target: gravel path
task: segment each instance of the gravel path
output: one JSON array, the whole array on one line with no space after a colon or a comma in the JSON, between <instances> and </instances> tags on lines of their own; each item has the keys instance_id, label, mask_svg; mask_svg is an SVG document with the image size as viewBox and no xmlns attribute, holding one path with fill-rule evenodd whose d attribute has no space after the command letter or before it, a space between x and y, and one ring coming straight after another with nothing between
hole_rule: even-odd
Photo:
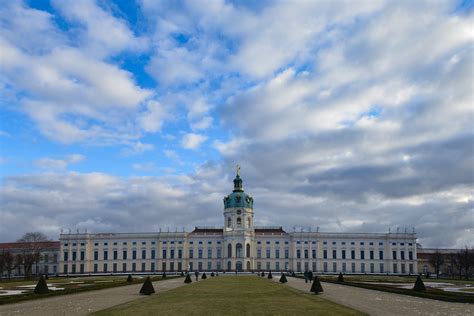
<instances>
[{"instance_id":1,"label":"gravel path","mask_svg":"<svg viewBox=\"0 0 474 316\"><path fill-rule=\"evenodd\" d=\"M69 315L86 315L90 313L134 300L141 299L145 297L138 294L142 284L132 285L75 294L65 295L42 299L28 301L14 304L0 305L0 316L9 315ZM155 290L157 293L173 289L178 287L184 285L182 277L153 283Z\"/></svg>"},{"instance_id":2,"label":"gravel path","mask_svg":"<svg viewBox=\"0 0 474 316\"><path fill-rule=\"evenodd\" d=\"M474 305L465 303L455 303L439 301L398 294L384 292L353 287L328 283L322 283L324 292L319 295L323 298L352 308L372 315L382 315L386 316L393 315L474 315ZM287 284L292 287L303 291L308 292L311 286L310 282L306 285L303 279L298 279L289 277ZM274 277L273 280L279 282L279 277Z\"/></svg>"}]
</instances>

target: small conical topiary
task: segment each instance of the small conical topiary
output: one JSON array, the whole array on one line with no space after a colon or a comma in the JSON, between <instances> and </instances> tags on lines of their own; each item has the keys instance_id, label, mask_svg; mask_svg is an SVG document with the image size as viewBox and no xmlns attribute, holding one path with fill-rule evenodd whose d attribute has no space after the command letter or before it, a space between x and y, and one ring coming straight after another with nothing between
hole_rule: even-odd
<instances>
[{"instance_id":1,"label":"small conical topiary","mask_svg":"<svg viewBox=\"0 0 474 316\"><path fill-rule=\"evenodd\" d=\"M426 291L426 288L423 281L422 280L420 275L418 275L418 276L414 285L414 286L413 290L415 291L422 292Z\"/></svg>"},{"instance_id":2,"label":"small conical topiary","mask_svg":"<svg viewBox=\"0 0 474 316\"><path fill-rule=\"evenodd\" d=\"M272 275L271 271L269 271L268 276L267 278L270 279L274 278L272 276Z\"/></svg>"},{"instance_id":3,"label":"small conical topiary","mask_svg":"<svg viewBox=\"0 0 474 316\"><path fill-rule=\"evenodd\" d=\"M129 282L133 282L133 279L131 274L129 274L126 281Z\"/></svg>"},{"instance_id":4,"label":"small conical topiary","mask_svg":"<svg viewBox=\"0 0 474 316\"><path fill-rule=\"evenodd\" d=\"M337 281L339 283L344 283L344 280L342 272L340 272L338 276Z\"/></svg>"},{"instance_id":5,"label":"small conical topiary","mask_svg":"<svg viewBox=\"0 0 474 316\"><path fill-rule=\"evenodd\" d=\"M34 293L37 294L45 294L49 292L49 290L46 282L43 276L42 274L34 290Z\"/></svg>"},{"instance_id":6,"label":"small conical topiary","mask_svg":"<svg viewBox=\"0 0 474 316\"><path fill-rule=\"evenodd\" d=\"M165 272L163 272L162 277L162 278L166 278L167 277Z\"/></svg>"},{"instance_id":7,"label":"small conical topiary","mask_svg":"<svg viewBox=\"0 0 474 316\"><path fill-rule=\"evenodd\" d=\"M296 275L294 271L292 273L292 277L296 277Z\"/></svg>"},{"instance_id":8,"label":"small conical topiary","mask_svg":"<svg viewBox=\"0 0 474 316\"><path fill-rule=\"evenodd\" d=\"M211 275L209 276L214 277L215 276L213 271L212 273L211 271Z\"/></svg>"},{"instance_id":9,"label":"small conical topiary","mask_svg":"<svg viewBox=\"0 0 474 316\"><path fill-rule=\"evenodd\" d=\"M261 276L264 277L265 275L264 271L262 271Z\"/></svg>"},{"instance_id":10,"label":"small conical topiary","mask_svg":"<svg viewBox=\"0 0 474 316\"><path fill-rule=\"evenodd\" d=\"M316 276L315 275L310 291L316 294L320 293L318 292L323 292L323 289L320 282L318 277Z\"/></svg>"},{"instance_id":11,"label":"small conical topiary","mask_svg":"<svg viewBox=\"0 0 474 316\"><path fill-rule=\"evenodd\" d=\"M207 279L207 277L206 273L203 273L202 277L201 275L201 279Z\"/></svg>"},{"instance_id":12,"label":"small conical topiary","mask_svg":"<svg viewBox=\"0 0 474 316\"><path fill-rule=\"evenodd\" d=\"M279 282L283 283L287 283L288 282L286 277L284 273L282 273L281 277L279 281Z\"/></svg>"},{"instance_id":13,"label":"small conical topiary","mask_svg":"<svg viewBox=\"0 0 474 316\"><path fill-rule=\"evenodd\" d=\"M189 274L186 274L186 279L185 277L184 283L192 283L192 280Z\"/></svg>"},{"instance_id":14,"label":"small conical topiary","mask_svg":"<svg viewBox=\"0 0 474 316\"><path fill-rule=\"evenodd\" d=\"M154 293L155 293L155 291L151 281L150 277L147 277L144 282L140 290L140 294L145 295L150 295Z\"/></svg>"}]
</instances>

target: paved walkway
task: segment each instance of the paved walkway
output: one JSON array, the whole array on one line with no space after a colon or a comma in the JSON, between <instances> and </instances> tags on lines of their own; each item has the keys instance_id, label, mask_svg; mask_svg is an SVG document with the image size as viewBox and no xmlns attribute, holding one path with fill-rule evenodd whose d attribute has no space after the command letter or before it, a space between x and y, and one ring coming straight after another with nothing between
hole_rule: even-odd
<instances>
[{"instance_id":1,"label":"paved walkway","mask_svg":"<svg viewBox=\"0 0 474 316\"><path fill-rule=\"evenodd\" d=\"M439 301L385 292L365 289L322 282L324 292L319 294L323 298L352 308L372 315L382 315L386 316L393 315L474 315L474 305L465 303L455 303ZM306 284L303 279L298 279L289 277L287 284L292 287L303 291L308 292L311 286L311 283ZM279 281L279 276L275 276L272 280Z\"/></svg>"},{"instance_id":2,"label":"paved walkway","mask_svg":"<svg viewBox=\"0 0 474 316\"><path fill-rule=\"evenodd\" d=\"M142 284L134 284L134 285L91 291L75 294L65 295L5 305L0 305L0 316L9 315L69 315L84 315L120 304L146 297L138 294ZM158 293L176 288L185 284L183 278L178 278L153 283L156 292Z\"/></svg>"}]
</instances>

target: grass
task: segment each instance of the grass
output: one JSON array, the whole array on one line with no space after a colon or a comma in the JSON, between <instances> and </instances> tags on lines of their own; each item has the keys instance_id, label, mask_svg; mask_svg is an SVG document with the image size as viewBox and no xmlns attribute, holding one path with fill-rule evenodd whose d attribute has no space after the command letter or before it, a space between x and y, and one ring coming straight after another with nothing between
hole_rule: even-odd
<instances>
[{"instance_id":1,"label":"grass","mask_svg":"<svg viewBox=\"0 0 474 316\"><path fill-rule=\"evenodd\" d=\"M32 290L23 294L7 296L0 296L0 305L15 303L30 300L38 299L55 296L72 294L90 291L97 290L143 283L146 278L141 278L133 277L133 282L126 282L127 276L102 276L98 277L89 277L67 278L51 278L46 280L48 284L57 283L56 287L63 287L65 290L51 291L46 294L34 294ZM25 281L20 281L8 281L0 282L0 286L5 290L10 289L16 289L15 286L36 284L38 282L33 280ZM77 284L67 284L71 281L78 282L83 282L89 286L80 286ZM158 281L162 280L161 276L155 276L150 278L153 281ZM99 283L102 281L111 281L113 282ZM167 277L168 280L175 277Z\"/></svg>"},{"instance_id":2,"label":"grass","mask_svg":"<svg viewBox=\"0 0 474 316\"><path fill-rule=\"evenodd\" d=\"M418 292L408 289L399 288L394 285L380 284L377 282L404 283L415 283L415 277L382 276L356 276L344 275L344 283L336 283L337 276L321 276L320 280L324 282L334 283L349 286L400 294L425 298L450 302L474 303L474 295L469 293L455 292L449 292L439 289L430 287L424 292ZM444 282L436 279L422 279L429 287L429 282ZM363 282L371 282L369 283L361 283ZM449 282L455 284L455 282Z\"/></svg>"},{"instance_id":3,"label":"grass","mask_svg":"<svg viewBox=\"0 0 474 316\"><path fill-rule=\"evenodd\" d=\"M226 277L213 278L203 281L196 282L167 292L155 294L148 298L120 305L96 313L93 315L149 315L153 314L168 315L293 315L364 315L359 312L344 306L330 302L310 293L304 293L273 281L252 276Z\"/></svg>"}]
</instances>

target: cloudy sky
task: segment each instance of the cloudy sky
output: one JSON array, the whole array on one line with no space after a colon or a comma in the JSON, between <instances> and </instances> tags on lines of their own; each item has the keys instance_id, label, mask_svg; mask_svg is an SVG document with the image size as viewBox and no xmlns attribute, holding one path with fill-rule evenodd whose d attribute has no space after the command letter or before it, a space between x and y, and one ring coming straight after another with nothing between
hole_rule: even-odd
<instances>
[{"instance_id":1,"label":"cloudy sky","mask_svg":"<svg viewBox=\"0 0 474 316\"><path fill-rule=\"evenodd\" d=\"M257 225L309 226L332 232L384 232L415 228L422 245L433 247L474 246L474 90L473 86L474 8L471 1L220 1L96 1L90 0L16 1L2 1L0 19L0 242L13 241L28 231L41 231L56 240L61 229L101 232L131 232L191 228L196 225L223 225L223 197L231 191L235 165L240 164L245 188L255 199L255 220Z\"/></svg>"}]
</instances>

